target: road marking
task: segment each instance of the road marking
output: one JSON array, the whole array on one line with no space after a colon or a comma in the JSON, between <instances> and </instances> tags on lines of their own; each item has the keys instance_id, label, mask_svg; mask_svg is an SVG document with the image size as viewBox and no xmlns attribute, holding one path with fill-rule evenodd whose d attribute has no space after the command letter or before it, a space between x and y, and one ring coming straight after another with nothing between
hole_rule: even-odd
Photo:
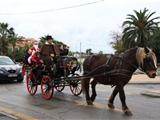
<instances>
[{"instance_id":1,"label":"road marking","mask_svg":"<svg viewBox=\"0 0 160 120\"><path fill-rule=\"evenodd\" d=\"M12 116L18 117L19 118L23 120L39 120L28 115L18 112L14 111L14 110L2 107L0 107L0 111L3 112L4 112L11 115Z\"/></svg>"},{"instance_id":2,"label":"road marking","mask_svg":"<svg viewBox=\"0 0 160 120\"><path fill-rule=\"evenodd\" d=\"M0 112L0 119L2 115L3 118L4 116L8 118L15 119L13 120L17 120L20 119L12 115L5 112Z\"/></svg>"},{"instance_id":3,"label":"road marking","mask_svg":"<svg viewBox=\"0 0 160 120\"><path fill-rule=\"evenodd\" d=\"M111 110L115 111L122 112L122 110L118 108L110 109L106 106L106 105L95 102L94 101L93 105L87 105L85 101L80 101L76 100L74 101L78 106L87 107L101 109Z\"/></svg>"}]
</instances>

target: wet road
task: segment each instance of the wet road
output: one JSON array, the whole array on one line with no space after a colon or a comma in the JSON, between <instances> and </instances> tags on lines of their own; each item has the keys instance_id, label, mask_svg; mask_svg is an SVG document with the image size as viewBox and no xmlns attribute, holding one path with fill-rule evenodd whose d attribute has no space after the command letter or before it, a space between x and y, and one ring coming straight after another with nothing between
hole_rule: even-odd
<instances>
[{"instance_id":1,"label":"wet road","mask_svg":"<svg viewBox=\"0 0 160 120\"><path fill-rule=\"evenodd\" d=\"M70 91L69 87L66 87L62 93L56 92L54 94L53 99L49 100L45 100L41 97L40 86L35 96L30 96L27 92L25 83L0 83L0 111L6 112L24 119L25 120L105 120L138 120L160 120L160 98L156 98L144 96L140 94L142 92L146 90L160 89L160 85L128 85L125 87L126 97L127 104L134 116L126 116L122 114L121 108L121 104L119 100L119 96L116 97L115 104L116 110L109 110L107 107L107 101L113 89L109 86L97 85L97 91L98 91L96 100L94 106L86 106L84 96L83 94L77 97L72 95Z\"/></svg>"}]
</instances>

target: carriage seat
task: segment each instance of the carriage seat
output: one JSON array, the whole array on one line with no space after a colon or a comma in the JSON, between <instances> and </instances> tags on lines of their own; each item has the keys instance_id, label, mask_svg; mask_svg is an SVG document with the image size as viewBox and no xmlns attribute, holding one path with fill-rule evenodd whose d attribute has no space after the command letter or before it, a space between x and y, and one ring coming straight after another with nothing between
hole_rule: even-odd
<instances>
[{"instance_id":1,"label":"carriage seat","mask_svg":"<svg viewBox=\"0 0 160 120\"><path fill-rule=\"evenodd\" d=\"M57 64L58 68L63 69L67 69L71 71L73 68L77 67L78 63L76 58L71 56L60 56L58 60L57 58Z\"/></svg>"}]
</instances>

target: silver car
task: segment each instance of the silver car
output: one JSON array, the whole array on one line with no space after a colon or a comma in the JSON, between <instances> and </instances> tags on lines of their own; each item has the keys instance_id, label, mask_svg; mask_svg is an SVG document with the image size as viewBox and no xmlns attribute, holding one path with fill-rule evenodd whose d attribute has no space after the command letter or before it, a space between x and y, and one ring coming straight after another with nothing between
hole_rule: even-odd
<instances>
[{"instance_id":1,"label":"silver car","mask_svg":"<svg viewBox=\"0 0 160 120\"><path fill-rule=\"evenodd\" d=\"M22 67L18 64L15 63L12 59L7 56L0 56L0 81L14 81L16 80L18 82L22 82L23 80L22 71Z\"/></svg>"}]
</instances>

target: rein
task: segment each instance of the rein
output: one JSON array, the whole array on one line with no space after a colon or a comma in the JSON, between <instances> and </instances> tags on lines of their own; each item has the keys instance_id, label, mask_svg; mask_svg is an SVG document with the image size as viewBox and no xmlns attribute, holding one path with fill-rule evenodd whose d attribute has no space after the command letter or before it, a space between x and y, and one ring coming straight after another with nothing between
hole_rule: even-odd
<instances>
[{"instance_id":1,"label":"rein","mask_svg":"<svg viewBox=\"0 0 160 120\"><path fill-rule=\"evenodd\" d=\"M130 65L134 68L136 69L139 68L135 65L125 60L124 57L120 56L114 56L114 57L119 59L121 61L116 62L115 65L116 67L114 69L107 72L100 73L95 75L89 76L87 75L78 77L75 79L79 79L92 78L101 76L110 75L108 76L113 76L122 75L129 78L132 76L127 74L127 73L132 74L132 71L131 71L124 69L117 68L122 66L122 61ZM111 62L111 57L113 57L112 55L106 63L107 64L109 64L110 60ZM101 66L103 66L102 64Z\"/></svg>"},{"instance_id":2,"label":"rein","mask_svg":"<svg viewBox=\"0 0 160 120\"><path fill-rule=\"evenodd\" d=\"M125 69L121 69L122 65L125 63L130 65L134 68L136 69L139 67L131 63L126 60L125 60L123 56L111 56L107 62L106 61L106 65L110 63L111 61L111 57L116 57L114 58L120 59L116 61L115 65L113 70L110 70L106 72L98 73L100 74L91 75L87 75L87 74L83 76L72 77L68 77L60 78L58 79L65 80L63 79L70 80L74 79L79 80L84 79L97 77L102 76L115 76L120 75L130 78L132 74L132 71L127 70ZM95 69L94 70L88 73L88 74L93 72ZM104 64L100 66L98 67L100 67L104 65ZM53 80L59 80L57 79L59 78L55 79Z\"/></svg>"},{"instance_id":3,"label":"rein","mask_svg":"<svg viewBox=\"0 0 160 120\"><path fill-rule=\"evenodd\" d=\"M130 76L123 73L118 73L117 70L112 70L108 72L105 72L98 74L90 76L87 75L83 76L69 77L59 78L53 79L56 80L70 80L74 79L79 80L88 78L92 78L96 77L110 75L108 76L113 76L122 75L126 77L130 78ZM123 70L125 69L121 69L121 71Z\"/></svg>"},{"instance_id":4,"label":"rein","mask_svg":"<svg viewBox=\"0 0 160 120\"><path fill-rule=\"evenodd\" d=\"M126 61L126 60L123 59L123 57L118 56L114 57L117 58L121 61L116 62L117 70L116 67L112 70L107 71L109 72L104 72L97 74L91 76L86 74L85 76L70 77L68 77L60 78L62 80L66 79L67 80L74 79L79 80L84 79L97 77L102 76L107 76L105 75L112 76L122 75L129 78L130 78L132 73L131 71L123 69L117 68L120 66L122 66L122 61L126 62L128 64L137 69L137 66L133 64L131 64L131 63ZM109 59L109 60L106 64L106 65L109 64L111 57L113 57L112 55ZM94 70L88 73L88 74L93 72L95 69ZM104 66L102 65L98 67ZM58 80L58 78L56 79L54 80ZM128 72L129 74L130 75L127 74Z\"/></svg>"}]
</instances>

